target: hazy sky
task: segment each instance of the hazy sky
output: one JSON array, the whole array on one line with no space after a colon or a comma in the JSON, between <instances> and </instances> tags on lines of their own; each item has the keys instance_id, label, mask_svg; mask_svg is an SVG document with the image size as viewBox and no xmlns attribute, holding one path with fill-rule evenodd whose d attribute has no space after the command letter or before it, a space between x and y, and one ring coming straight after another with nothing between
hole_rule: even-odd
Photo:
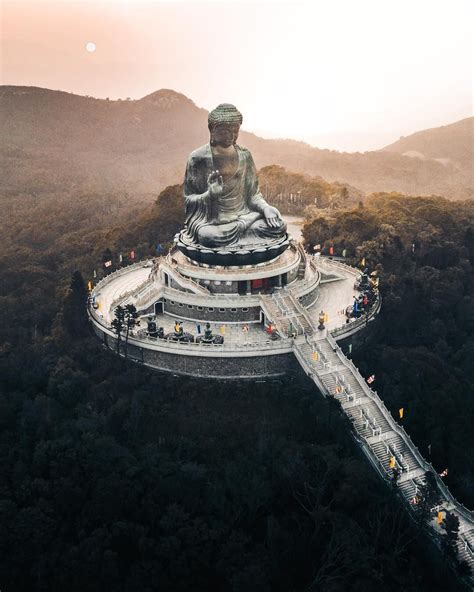
<instances>
[{"instance_id":1,"label":"hazy sky","mask_svg":"<svg viewBox=\"0 0 474 592\"><path fill-rule=\"evenodd\" d=\"M233 102L244 114L244 129L266 136L300 138L321 147L350 150L368 150L382 146L414 131L445 124L472 115L473 79L472 25L474 21L473 0L314 0L306 2L171 2L119 0L2 1L1 84L30 85L101 97L138 99L163 87L184 93L200 107L210 109L220 102ZM86 51L88 41L97 44L94 53Z\"/></svg>"}]
</instances>

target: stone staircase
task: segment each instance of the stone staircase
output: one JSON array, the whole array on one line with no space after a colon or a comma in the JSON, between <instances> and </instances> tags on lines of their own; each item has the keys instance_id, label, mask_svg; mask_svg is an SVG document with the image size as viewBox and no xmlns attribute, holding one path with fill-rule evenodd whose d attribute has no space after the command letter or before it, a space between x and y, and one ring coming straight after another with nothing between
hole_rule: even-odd
<instances>
[{"instance_id":1,"label":"stone staircase","mask_svg":"<svg viewBox=\"0 0 474 592\"><path fill-rule=\"evenodd\" d=\"M474 518L472 513L456 501L431 465L424 459L402 427L397 424L375 391L372 391L351 361L346 358L332 337L323 337L318 334L295 339L293 348L296 357L307 375L311 377L324 396L330 396L339 402L342 410L353 426L356 440L380 476L393 483L394 470L390 465L392 460L398 470L397 489L414 514L419 512L415 497L426 482L425 474L429 471L433 473L436 481L436 494L438 498L431 509L432 520L429 524L435 535L436 540L440 541L440 530L434 518L438 510L448 511L457 516L460 522L460 534L458 542L458 557L467 562L471 569L471 575L474 569ZM474 583L472 576L470 582Z\"/></svg>"}]
</instances>

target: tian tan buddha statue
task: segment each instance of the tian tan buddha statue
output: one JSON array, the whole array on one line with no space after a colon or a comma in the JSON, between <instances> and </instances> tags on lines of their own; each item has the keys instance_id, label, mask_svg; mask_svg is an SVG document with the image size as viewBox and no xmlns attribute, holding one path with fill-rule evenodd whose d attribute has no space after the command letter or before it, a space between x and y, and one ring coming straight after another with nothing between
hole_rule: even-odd
<instances>
[{"instance_id":1,"label":"tian tan buddha statue","mask_svg":"<svg viewBox=\"0 0 474 592\"><path fill-rule=\"evenodd\" d=\"M210 142L191 153L187 164L184 187L185 209L185 227L177 240L177 247L194 260L212 264L237 265L261 262L275 257L288 247L286 226L278 210L266 202L259 189L255 165L251 153L236 143L243 117L233 105L221 104L209 113L208 122Z\"/></svg>"}]
</instances>

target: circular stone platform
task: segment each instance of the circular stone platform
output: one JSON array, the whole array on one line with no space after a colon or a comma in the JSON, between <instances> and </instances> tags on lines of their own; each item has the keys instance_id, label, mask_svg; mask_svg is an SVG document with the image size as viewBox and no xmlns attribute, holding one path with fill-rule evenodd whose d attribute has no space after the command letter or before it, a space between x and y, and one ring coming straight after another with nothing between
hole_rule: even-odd
<instances>
[{"instance_id":1,"label":"circular stone platform","mask_svg":"<svg viewBox=\"0 0 474 592\"><path fill-rule=\"evenodd\" d=\"M258 264L227 267L200 264L186 256L175 247L166 257L141 262L116 271L99 282L93 290L89 314L94 330L107 347L117 352L117 337L111 326L117 305L134 304L139 314L140 325L132 329L126 347L122 336L121 355L161 371L212 378L264 378L280 376L298 367L292 351L295 345L308 339L325 337L328 331L339 340L363 327L370 317L348 323L344 312L358 293L353 284L360 272L341 263L308 255L298 243L291 241L289 248L270 261ZM194 335L194 342L185 343L149 336L147 330L150 316L165 335L173 332L176 321L181 321L184 332ZM204 335L206 322L214 334L225 338L221 344L207 343L197 339ZM321 309L327 316L324 332L317 329ZM377 302L369 313L371 319L378 310Z\"/></svg>"}]
</instances>

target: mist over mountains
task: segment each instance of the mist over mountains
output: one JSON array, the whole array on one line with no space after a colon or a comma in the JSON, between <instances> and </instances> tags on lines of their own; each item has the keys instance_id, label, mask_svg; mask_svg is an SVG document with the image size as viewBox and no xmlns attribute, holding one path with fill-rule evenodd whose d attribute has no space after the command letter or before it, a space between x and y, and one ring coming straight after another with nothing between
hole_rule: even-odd
<instances>
[{"instance_id":1,"label":"mist over mountains","mask_svg":"<svg viewBox=\"0 0 474 592\"><path fill-rule=\"evenodd\" d=\"M116 100L98 99L66 92L26 86L1 86L0 91L0 112L2 123L2 138L0 147L3 195L13 195L23 192L38 194L74 190L78 188L99 191L125 191L135 194L157 193L170 184L182 182L187 156L192 150L208 141L207 111L198 107L186 96L171 90L159 90L138 100ZM238 142L251 150L258 168L273 164L280 165L292 171L350 184L367 193L378 191L397 191L413 195L442 195L451 199L465 199L473 196L472 155L473 117L450 125L416 133L380 150L362 153L344 153L311 147L303 142L286 139L264 139L242 130Z\"/></svg>"}]
</instances>

